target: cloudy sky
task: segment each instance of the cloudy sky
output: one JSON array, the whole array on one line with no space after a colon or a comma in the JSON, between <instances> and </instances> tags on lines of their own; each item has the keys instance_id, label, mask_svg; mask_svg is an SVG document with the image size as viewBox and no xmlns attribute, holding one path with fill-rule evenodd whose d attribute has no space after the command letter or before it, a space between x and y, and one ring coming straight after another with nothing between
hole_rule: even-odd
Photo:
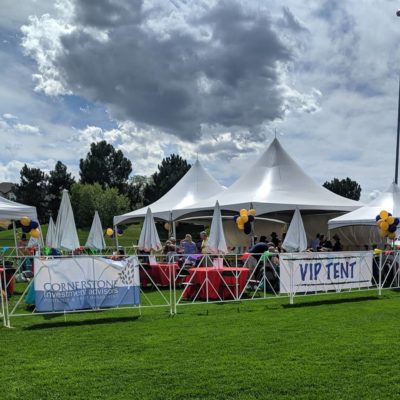
<instances>
[{"instance_id":1,"label":"cloudy sky","mask_svg":"<svg viewBox=\"0 0 400 400\"><path fill-rule=\"evenodd\" d=\"M394 177L398 90L400 63L400 19L395 14L400 2L392 0L343 0L339 1L261 0L71 0L1 0L0 34L0 138L3 146L0 155L0 181L17 181L23 163L49 171L59 159L78 177L79 158L85 157L91 142L105 139L121 150L132 161L134 174L152 174L163 157L175 152L192 163L197 156L210 173L225 185L231 184L266 148L276 133L282 144L305 171L319 182L348 176L362 184L364 199L390 185Z\"/></svg>"}]
</instances>

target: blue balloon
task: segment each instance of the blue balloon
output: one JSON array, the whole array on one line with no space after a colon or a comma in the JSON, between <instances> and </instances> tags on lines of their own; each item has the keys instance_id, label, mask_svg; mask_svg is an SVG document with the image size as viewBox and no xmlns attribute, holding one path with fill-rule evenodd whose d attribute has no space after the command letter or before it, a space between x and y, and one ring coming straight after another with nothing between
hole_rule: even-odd
<instances>
[{"instance_id":1,"label":"blue balloon","mask_svg":"<svg viewBox=\"0 0 400 400\"><path fill-rule=\"evenodd\" d=\"M29 233L31 229L30 226L22 226L21 229L22 227L22 232L25 233Z\"/></svg>"},{"instance_id":2,"label":"blue balloon","mask_svg":"<svg viewBox=\"0 0 400 400\"><path fill-rule=\"evenodd\" d=\"M244 225L244 233L248 235L249 234L251 233L251 225L250 221L247 221Z\"/></svg>"},{"instance_id":3,"label":"blue balloon","mask_svg":"<svg viewBox=\"0 0 400 400\"><path fill-rule=\"evenodd\" d=\"M379 221L381 219L380 215L377 215L376 217L376 221Z\"/></svg>"},{"instance_id":4,"label":"blue balloon","mask_svg":"<svg viewBox=\"0 0 400 400\"><path fill-rule=\"evenodd\" d=\"M388 216L392 216L392 213L388 212Z\"/></svg>"},{"instance_id":5,"label":"blue balloon","mask_svg":"<svg viewBox=\"0 0 400 400\"><path fill-rule=\"evenodd\" d=\"M123 234L123 230L120 228L118 228L117 231L118 234L121 235Z\"/></svg>"},{"instance_id":6,"label":"blue balloon","mask_svg":"<svg viewBox=\"0 0 400 400\"><path fill-rule=\"evenodd\" d=\"M388 229L389 232L395 232L397 228L398 227L394 224L391 224Z\"/></svg>"},{"instance_id":7,"label":"blue balloon","mask_svg":"<svg viewBox=\"0 0 400 400\"><path fill-rule=\"evenodd\" d=\"M399 218L395 218L394 223L396 225L398 225L400 221Z\"/></svg>"},{"instance_id":8,"label":"blue balloon","mask_svg":"<svg viewBox=\"0 0 400 400\"><path fill-rule=\"evenodd\" d=\"M255 219L254 215L248 215L248 221L253 222Z\"/></svg>"},{"instance_id":9,"label":"blue balloon","mask_svg":"<svg viewBox=\"0 0 400 400\"><path fill-rule=\"evenodd\" d=\"M39 227L39 226L38 222L34 221L31 221L29 225L30 230L31 229L35 229Z\"/></svg>"},{"instance_id":10,"label":"blue balloon","mask_svg":"<svg viewBox=\"0 0 400 400\"><path fill-rule=\"evenodd\" d=\"M234 215L233 217L233 221L236 223L237 218L238 220L239 215Z\"/></svg>"}]
</instances>

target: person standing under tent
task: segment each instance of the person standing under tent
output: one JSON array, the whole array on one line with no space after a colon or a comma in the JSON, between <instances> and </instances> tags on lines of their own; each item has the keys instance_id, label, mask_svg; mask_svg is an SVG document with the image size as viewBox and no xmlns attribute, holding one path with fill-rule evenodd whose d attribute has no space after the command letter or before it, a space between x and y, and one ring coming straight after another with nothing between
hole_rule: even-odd
<instances>
[{"instance_id":1,"label":"person standing under tent","mask_svg":"<svg viewBox=\"0 0 400 400\"><path fill-rule=\"evenodd\" d=\"M320 234L318 233L317 233L315 238L311 241L311 249L315 252L317 252L319 247L320 247L321 242L320 238Z\"/></svg>"},{"instance_id":2,"label":"person standing under tent","mask_svg":"<svg viewBox=\"0 0 400 400\"><path fill-rule=\"evenodd\" d=\"M208 252L208 248L207 250L208 244L208 236L206 232L204 231L203 230L200 234L200 237L202 241L201 244L201 253L203 254L207 254Z\"/></svg>"}]
</instances>

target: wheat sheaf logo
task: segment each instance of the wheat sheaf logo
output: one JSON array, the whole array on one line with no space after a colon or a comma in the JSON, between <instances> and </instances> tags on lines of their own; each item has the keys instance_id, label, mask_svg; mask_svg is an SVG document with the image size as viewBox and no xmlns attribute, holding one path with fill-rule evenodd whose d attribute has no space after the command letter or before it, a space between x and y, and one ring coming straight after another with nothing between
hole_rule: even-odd
<instances>
[{"instance_id":1,"label":"wheat sheaf logo","mask_svg":"<svg viewBox=\"0 0 400 400\"><path fill-rule=\"evenodd\" d=\"M127 264L121 272L119 273L119 277L122 283L129 286L133 286L134 282L134 273L135 265L133 261L132 259L132 261L128 261Z\"/></svg>"}]
</instances>

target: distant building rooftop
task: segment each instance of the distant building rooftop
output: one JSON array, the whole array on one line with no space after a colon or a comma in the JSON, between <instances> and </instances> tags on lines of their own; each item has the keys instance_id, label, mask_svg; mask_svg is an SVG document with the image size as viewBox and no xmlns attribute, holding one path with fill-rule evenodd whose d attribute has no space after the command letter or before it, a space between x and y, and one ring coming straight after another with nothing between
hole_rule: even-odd
<instances>
[{"instance_id":1,"label":"distant building rooftop","mask_svg":"<svg viewBox=\"0 0 400 400\"><path fill-rule=\"evenodd\" d=\"M15 184L11 182L1 182L0 185L0 196L11 200L15 200L15 195L12 190L13 190L13 187Z\"/></svg>"}]
</instances>

